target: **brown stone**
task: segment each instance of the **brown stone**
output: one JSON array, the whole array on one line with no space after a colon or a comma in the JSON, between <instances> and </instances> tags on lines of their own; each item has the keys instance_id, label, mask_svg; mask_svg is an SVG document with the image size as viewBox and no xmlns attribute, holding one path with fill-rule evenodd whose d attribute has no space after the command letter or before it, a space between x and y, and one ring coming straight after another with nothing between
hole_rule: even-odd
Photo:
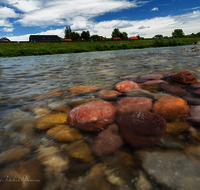
<instances>
[{"instance_id":1,"label":"brown stone","mask_svg":"<svg viewBox=\"0 0 200 190\"><path fill-rule=\"evenodd\" d=\"M59 127L59 125L55 127L48 130L46 134L48 136L52 138L56 141L61 142L70 142L82 139L83 137L80 132L80 131L74 128L71 128L67 125L60 125Z\"/></svg>"},{"instance_id":2,"label":"brown stone","mask_svg":"<svg viewBox=\"0 0 200 190\"><path fill-rule=\"evenodd\" d=\"M116 121L120 129L122 135L125 141L129 144L134 147L140 147L151 146L159 142L160 138L165 131L166 129L166 122L161 116L145 111L134 111L130 112L118 112L116 115Z\"/></svg>"},{"instance_id":3,"label":"brown stone","mask_svg":"<svg viewBox=\"0 0 200 190\"><path fill-rule=\"evenodd\" d=\"M194 92L198 95L200 95L200 89L199 89Z\"/></svg>"},{"instance_id":4,"label":"brown stone","mask_svg":"<svg viewBox=\"0 0 200 190\"><path fill-rule=\"evenodd\" d=\"M66 124L67 122L67 115L64 113L59 113L57 114L48 114L38 119L38 121L36 123L37 128L40 129L44 130L47 129L54 127L58 124Z\"/></svg>"},{"instance_id":5,"label":"brown stone","mask_svg":"<svg viewBox=\"0 0 200 190\"><path fill-rule=\"evenodd\" d=\"M152 106L152 99L147 98L143 97L127 97L123 98L117 102L117 110L120 112L140 111L138 110L142 111L150 111Z\"/></svg>"},{"instance_id":6,"label":"brown stone","mask_svg":"<svg viewBox=\"0 0 200 190\"><path fill-rule=\"evenodd\" d=\"M188 71L184 71L177 73L173 75L172 76L171 80L175 82L186 84L190 84L197 83L196 77L190 72Z\"/></svg>"},{"instance_id":7,"label":"brown stone","mask_svg":"<svg viewBox=\"0 0 200 190\"><path fill-rule=\"evenodd\" d=\"M115 86L115 89L119 91L124 93L128 92L133 89L140 89L139 85L136 83L132 81L123 81L119 83L118 82Z\"/></svg>"},{"instance_id":8,"label":"brown stone","mask_svg":"<svg viewBox=\"0 0 200 190\"><path fill-rule=\"evenodd\" d=\"M190 111L190 120L195 123L200 123L200 106L190 106L189 113Z\"/></svg>"},{"instance_id":9,"label":"brown stone","mask_svg":"<svg viewBox=\"0 0 200 190\"><path fill-rule=\"evenodd\" d=\"M179 133L186 130L189 126L188 123L184 122L180 122L174 121L176 122L167 123L167 127L166 132L173 133Z\"/></svg>"},{"instance_id":10,"label":"brown stone","mask_svg":"<svg viewBox=\"0 0 200 190\"><path fill-rule=\"evenodd\" d=\"M33 112L37 115L50 114L51 111L45 108L35 108L34 107Z\"/></svg>"},{"instance_id":11,"label":"brown stone","mask_svg":"<svg viewBox=\"0 0 200 190\"><path fill-rule=\"evenodd\" d=\"M198 83L194 83L191 85L190 86L194 88L200 88L200 82L196 82Z\"/></svg>"},{"instance_id":12,"label":"brown stone","mask_svg":"<svg viewBox=\"0 0 200 190\"><path fill-rule=\"evenodd\" d=\"M99 101L94 101L87 103L81 105L71 110L70 114L68 116L68 121L69 125L73 126L76 128L87 131L97 131L104 128L108 125L113 123L114 122L116 109L112 104L106 101L101 101L103 100Z\"/></svg>"},{"instance_id":13,"label":"brown stone","mask_svg":"<svg viewBox=\"0 0 200 190\"><path fill-rule=\"evenodd\" d=\"M200 105L200 98L196 98L184 96L184 97L181 98L185 100L189 103L195 105Z\"/></svg>"},{"instance_id":14,"label":"brown stone","mask_svg":"<svg viewBox=\"0 0 200 190\"><path fill-rule=\"evenodd\" d=\"M160 74L164 77L168 77L172 75L172 73L170 72L154 72L151 74Z\"/></svg>"},{"instance_id":15,"label":"brown stone","mask_svg":"<svg viewBox=\"0 0 200 190\"><path fill-rule=\"evenodd\" d=\"M62 105L58 106L54 109L61 112L65 112L68 116L68 114L70 111L70 107L67 105Z\"/></svg>"},{"instance_id":16,"label":"brown stone","mask_svg":"<svg viewBox=\"0 0 200 190\"><path fill-rule=\"evenodd\" d=\"M69 90L70 92L81 93L93 92L99 89L99 87L95 86L78 86L76 87L70 88Z\"/></svg>"},{"instance_id":17,"label":"brown stone","mask_svg":"<svg viewBox=\"0 0 200 190\"><path fill-rule=\"evenodd\" d=\"M168 83L166 81L162 80L151 80L153 81L148 81L143 83L143 85L149 85L163 83Z\"/></svg>"},{"instance_id":18,"label":"brown stone","mask_svg":"<svg viewBox=\"0 0 200 190\"><path fill-rule=\"evenodd\" d=\"M116 124L112 124L114 125L111 125L105 130L100 133L99 134L94 140L92 147L92 152L96 155L102 157L100 156L105 156L110 154L117 150L119 147L123 146L124 143L123 142L122 137L118 135L118 130L119 130L117 125Z\"/></svg>"},{"instance_id":19,"label":"brown stone","mask_svg":"<svg viewBox=\"0 0 200 190\"><path fill-rule=\"evenodd\" d=\"M167 120L174 120L178 119L185 120L188 115L188 112L189 108L186 101L180 98L172 96L163 96L157 101L155 103L153 107L153 113L161 116Z\"/></svg>"},{"instance_id":20,"label":"brown stone","mask_svg":"<svg viewBox=\"0 0 200 190\"><path fill-rule=\"evenodd\" d=\"M117 91L113 90L102 90L97 93L99 98L106 99L111 99L115 98L120 95L121 95L121 93Z\"/></svg>"},{"instance_id":21,"label":"brown stone","mask_svg":"<svg viewBox=\"0 0 200 190\"><path fill-rule=\"evenodd\" d=\"M121 78L137 78L139 76L137 75L128 75L120 77Z\"/></svg>"},{"instance_id":22,"label":"brown stone","mask_svg":"<svg viewBox=\"0 0 200 190\"><path fill-rule=\"evenodd\" d=\"M168 93L173 94L171 95L183 96L187 94L187 92L185 90L178 86L169 85L168 83L163 83L160 85L161 89L162 89Z\"/></svg>"}]
</instances>

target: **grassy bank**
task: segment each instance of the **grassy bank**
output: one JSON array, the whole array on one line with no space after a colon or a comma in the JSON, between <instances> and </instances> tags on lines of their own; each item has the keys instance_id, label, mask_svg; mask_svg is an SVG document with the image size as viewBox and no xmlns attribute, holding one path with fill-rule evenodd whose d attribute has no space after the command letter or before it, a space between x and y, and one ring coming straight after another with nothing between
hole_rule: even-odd
<instances>
[{"instance_id":1,"label":"grassy bank","mask_svg":"<svg viewBox=\"0 0 200 190\"><path fill-rule=\"evenodd\" d=\"M156 40L151 39L126 41L107 41L85 42L39 42L35 43L25 42L16 43L12 42L6 43L0 43L0 57L9 57L19 56L42 55L54 54L77 53L81 52L100 51L112 50L131 49L145 48L154 47L162 47L184 45L189 45L197 41L200 41L200 38L184 38L180 39L154 39Z\"/></svg>"}]
</instances>

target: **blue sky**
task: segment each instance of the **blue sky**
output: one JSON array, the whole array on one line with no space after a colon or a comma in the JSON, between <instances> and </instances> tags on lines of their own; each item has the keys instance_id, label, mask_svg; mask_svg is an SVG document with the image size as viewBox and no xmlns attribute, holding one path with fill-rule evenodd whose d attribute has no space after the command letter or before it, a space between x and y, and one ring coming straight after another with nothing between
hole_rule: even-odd
<instances>
[{"instance_id":1,"label":"blue sky","mask_svg":"<svg viewBox=\"0 0 200 190\"><path fill-rule=\"evenodd\" d=\"M84 30L89 30L91 35L96 34L111 38L111 34L114 28L119 28L121 32L127 32L129 37L132 36L139 35L145 37L152 37L157 34L161 34L165 36L171 36L172 31L175 29L183 29L184 33L188 34L200 32L200 0L117 0L41 0L0 0L0 38L5 36L12 40L28 41L29 34L54 34L64 38L64 29L66 26L70 26L72 30L80 33Z\"/></svg>"}]
</instances>

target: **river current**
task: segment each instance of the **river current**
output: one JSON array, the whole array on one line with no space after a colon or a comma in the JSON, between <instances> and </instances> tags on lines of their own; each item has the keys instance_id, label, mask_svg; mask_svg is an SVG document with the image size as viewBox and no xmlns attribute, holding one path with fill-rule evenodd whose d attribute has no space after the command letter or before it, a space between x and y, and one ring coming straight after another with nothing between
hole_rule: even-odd
<instances>
[{"instance_id":1,"label":"river current","mask_svg":"<svg viewBox=\"0 0 200 190\"><path fill-rule=\"evenodd\" d=\"M87 190L100 189L115 189L120 190L124 189L151 190L159 189L188 190L200 189L200 185L193 181L194 179L200 183L200 172L195 168L199 168L199 159L192 158L182 150L165 147L167 151L154 149L147 151L143 150L137 154L145 156L143 165L135 152L128 146L121 149L117 154L101 158L93 158L91 162L75 159L68 152L65 157L66 148L73 143L58 143L46 136L44 132L35 130L34 121L43 116L37 115L33 112L34 108L41 107L52 111L58 105L71 105L75 102L85 99L92 99L97 98L96 92L76 94L68 91L69 88L80 86L96 86L101 90L109 90L114 89L115 85L123 80L120 77L127 75L136 75L140 76L149 74L153 72L169 72L176 73L182 71L187 70L193 73L198 81L200 78L200 53L191 51L192 46L172 47L127 50L97 52L36 56L5 58L0 58L0 159L0 165L1 169L0 178L0 189L11 189L14 187L21 189L41 189L56 190L60 189L74 190L83 189ZM45 99L33 98L50 92L61 92L61 95ZM15 173L12 179L20 178L20 182L11 183L8 179L11 178L11 170ZM25 132L20 128L30 124L31 129ZM90 145L90 140L87 134L83 133L84 139ZM23 182L27 175L31 181ZM116 161L116 158L125 159L125 161ZM155 166L148 166L155 161ZM45 157L47 154L51 160ZM159 171L159 162L161 168ZM184 170L181 166L185 166ZM165 175L161 173L165 171ZM184 181L184 185L180 184ZM99 181L99 183L93 181Z\"/></svg>"}]
</instances>

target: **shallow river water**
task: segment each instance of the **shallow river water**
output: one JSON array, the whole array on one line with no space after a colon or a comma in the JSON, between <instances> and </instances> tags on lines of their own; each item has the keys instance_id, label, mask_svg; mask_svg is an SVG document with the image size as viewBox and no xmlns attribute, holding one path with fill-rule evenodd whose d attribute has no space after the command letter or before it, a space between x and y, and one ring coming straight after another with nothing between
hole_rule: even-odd
<instances>
[{"instance_id":1,"label":"shallow river water","mask_svg":"<svg viewBox=\"0 0 200 190\"><path fill-rule=\"evenodd\" d=\"M169 134L162 142L149 148L142 148L136 149L126 144L113 153L102 157L95 156L91 151L92 142L99 132L80 132L83 138L69 142L58 142L46 134L47 129L41 131L37 127L37 121L42 117L49 114L60 114L56 107L66 105L71 109L87 101L98 100L97 92L101 90L113 90L116 84L124 80L120 77L128 75L136 75L141 76L156 72L168 72L175 73L186 70L192 72L198 81L200 78L200 52L191 52L193 46L177 47L155 48L132 50L126 50L69 54L22 57L0 58L0 164L0 189L18 189L69 190L108 190L112 189L123 190L161 190L196 190L200 189L200 150L198 124L194 126L188 122L189 126L184 132L176 134ZM78 86L95 86L99 89L93 92L81 93L70 92L69 89ZM158 88L149 88L150 93L159 93ZM114 105L120 97L109 101Z\"/></svg>"}]
</instances>

